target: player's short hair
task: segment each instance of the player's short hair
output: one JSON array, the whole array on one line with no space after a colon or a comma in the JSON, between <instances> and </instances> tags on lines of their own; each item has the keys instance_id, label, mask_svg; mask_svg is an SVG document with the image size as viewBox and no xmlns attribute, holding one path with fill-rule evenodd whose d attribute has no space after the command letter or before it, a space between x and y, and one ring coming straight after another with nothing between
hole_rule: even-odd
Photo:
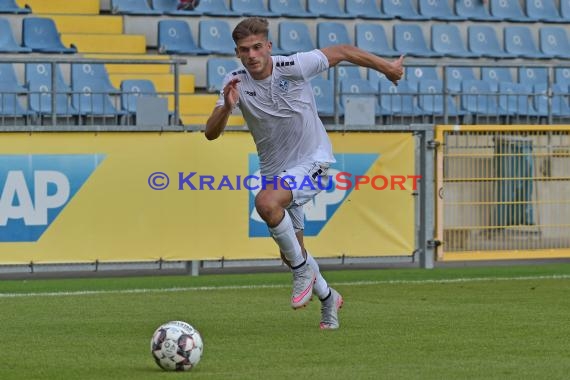
<instances>
[{"instance_id":1,"label":"player's short hair","mask_svg":"<svg viewBox=\"0 0 570 380\"><path fill-rule=\"evenodd\" d=\"M237 46L238 41L244 38L248 37L252 35L257 35L262 34L267 40L268 36L268 23L267 19L258 17L250 17L241 21L234 29L232 33L232 37Z\"/></svg>"}]
</instances>

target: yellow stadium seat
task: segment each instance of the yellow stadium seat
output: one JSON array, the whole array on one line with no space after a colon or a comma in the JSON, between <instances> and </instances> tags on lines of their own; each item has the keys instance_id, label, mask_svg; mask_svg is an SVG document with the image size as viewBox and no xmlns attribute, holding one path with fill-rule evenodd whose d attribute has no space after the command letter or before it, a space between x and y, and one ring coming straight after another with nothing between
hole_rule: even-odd
<instances>
[{"instance_id":1,"label":"yellow stadium seat","mask_svg":"<svg viewBox=\"0 0 570 380\"><path fill-rule=\"evenodd\" d=\"M100 4L99 0L16 0L19 6L24 7L26 4L30 6L34 14L100 14Z\"/></svg>"},{"instance_id":2,"label":"yellow stadium seat","mask_svg":"<svg viewBox=\"0 0 570 380\"><path fill-rule=\"evenodd\" d=\"M109 75L116 74L167 74L171 72L171 68L169 64L119 64L109 63L105 65ZM85 54L83 58L90 59L113 60L130 60L159 61L164 61L169 60L170 57L162 55L146 55L124 54Z\"/></svg>"},{"instance_id":3,"label":"yellow stadium seat","mask_svg":"<svg viewBox=\"0 0 570 380\"><path fill-rule=\"evenodd\" d=\"M123 34L123 19L121 16L107 15L45 15L53 19L56 24L57 28L60 33L78 33L101 34Z\"/></svg>"},{"instance_id":4,"label":"yellow stadium seat","mask_svg":"<svg viewBox=\"0 0 570 380\"><path fill-rule=\"evenodd\" d=\"M134 73L122 73L110 75L110 79L113 85L118 88L123 80L134 79L147 79L152 81L158 93L170 93L174 92L174 78L173 74L149 74L147 73L143 75ZM191 74L180 74L179 79L179 92L185 94L195 93L195 77Z\"/></svg>"},{"instance_id":5,"label":"yellow stadium seat","mask_svg":"<svg viewBox=\"0 0 570 380\"><path fill-rule=\"evenodd\" d=\"M204 126L206 123L209 116L200 116L184 114L181 114L180 118L184 125L197 125ZM227 127L240 127L245 125L245 121L242 116L238 115L231 115L228 120Z\"/></svg>"},{"instance_id":6,"label":"yellow stadium seat","mask_svg":"<svg viewBox=\"0 0 570 380\"><path fill-rule=\"evenodd\" d=\"M64 44L74 44L77 48L79 53L117 53L144 54L146 51L146 39L144 35L108 34L93 34L71 33L61 34L61 39Z\"/></svg>"}]
</instances>

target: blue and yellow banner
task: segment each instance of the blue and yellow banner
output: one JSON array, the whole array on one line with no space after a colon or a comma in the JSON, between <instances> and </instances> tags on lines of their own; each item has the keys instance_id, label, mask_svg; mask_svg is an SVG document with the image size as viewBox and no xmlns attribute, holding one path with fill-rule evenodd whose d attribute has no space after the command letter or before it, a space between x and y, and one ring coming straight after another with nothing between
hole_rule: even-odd
<instances>
[{"instance_id":1,"label":"blue and yellow banner","mask_svg":"<svg viewBox=\"0 0 570 380\"><path fill-rule=\"evenodd\" d=\"M207 141L201 133L110 132L106 133L77 132L73 133L4 133L0 143L0 264L111 261L241 259L278 258L278 250L254 207L254 198L261 187L257 155L250 134L230 131L216 141ZM305 244L315 257L411 255L414 249L414 192L418 179L414 174L414 139L410 133L356 133L330 133L337 161L329 170L333 183L305 207Z\"/></svg>"}]
</instances>

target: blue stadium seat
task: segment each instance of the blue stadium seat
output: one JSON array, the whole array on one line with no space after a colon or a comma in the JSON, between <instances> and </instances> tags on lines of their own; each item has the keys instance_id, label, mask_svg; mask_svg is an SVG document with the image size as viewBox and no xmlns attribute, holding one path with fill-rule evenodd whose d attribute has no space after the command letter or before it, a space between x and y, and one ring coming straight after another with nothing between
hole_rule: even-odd
<instances>
[{"instance_id":1,"label":"blue stadium seat","mask_svg":"<svg viewBox=\"0 0 570 380\"><path fill-rule=\"evenodd\" d=\"M406 66L405 71L405 78L411 83L419 83L425 80L440 80L436 67L432 66Z\"/></svg>"},{"instance_id":2,"label":"blue stadium seat","mask_svg":"<svg viewBox=\"0 0 570 380\"><path fill-rule=\"evenodd\" d=\"M522 58L545 59L550 58L549 56L538 50L534 41L530 28L525 26L508 26L503 29L504 33L504 40L505 50L509 53Z\"/></svg>"},{"instance_id":3,"label":"blue stadium seat","mask_svg":"<svg viewBox=\"0 0 570 380\"><path fill-rule=\"evenodd\" d=\"M564 59L570 59L570 42L565 27L559 26L561 27L550 26L552 27L540 27L539 32L540 48L543 53L548 56Z\"/></svg>"},{"instance_id":4,"label":"blue stadium seat","mask_svg":"<svg viewBox=\"0 0 570 380\"><path fill-rule=\"evenodd\" d=\"M31 9L27 4L23 7L21 7L17 4L15 0L0 0L0 13L13 14L27 14L31 13Z\"/></svg>"},{"instance_id":5,"label":"blue stadium seat","mask_svg":"<svg viewBox=\"0 0 570 380\"><path fill-rule=\"evenodd\" d=\"M277 40L273 38L271 33L269 30L268 35L268 39L272 44L272 55L277 56L275 55L280 55L287 56L297 51L293 51L282 49L279 44Z\"/></svg>"},{"instance_id":6,"label":"blue stadium seat","mask_svg":"<svg viewBox=\"0 0 570 380\"><path fill-rule=\"evenodd\" d=\"M570 116L570 107L568 98L569 88L555 83L552 87L552 98L550 104L551 109L550 110L553 116L559 116L566 117ZM549 114L548 85L544 83L539 83L534 85L533 89L534 91L534 106L538 114L542 116L546 116Z\"/></svg>"},{"instance_id":7,"label":"blue stadium seat","mask_svg":"<svg viewBox=\"0 0 570 380\"><path fill-rule=\"evenodd\" d=\"M24 47L19 45L15 40L9 21L4 18L0 18L0 53L28 53L32 51L32 49L28 47Z\"/></svg>"},{"instance_id":8,"label":"blue stadium seat","mask_svg":"<svg viewBox=\"0 0 570 380\"><path fill-rule=\"evenodd\" d=\"M478 54L482 57L493 58L516 58L516 55L505 52L501 46L495 30L492 26L486 25L472 25L468 27L468 47L471 52Z\"/></svg>"},{"instance_id":9,"label":"blue stadium seat","mask_svg":"<svg viewBox=\"0 0 570 380\"><path fill-rule=\"evenodd\" d=\"M456 15L449 4L448 0L419 0L419 14L427 17L432 20L451 21L464 21L468 17Z\"/></svg>"},{"instance_id":10,"label":"blue stadium seat","mask_svg":"<svg viewBox=\"0 0 570 380\"><path fill-rule=\"evenodd\" d=\"M79 115L86 116L102 116L117 117L126 113L119 109L114 105L109 93L106 90L104 85L97 81L93 81L89 83L83 83L73 82L72 87L72 105Z\"/></svg>"},{"instance_id":11,"label":"blue stadium seat","mask_svg":"<svg viewBox=\"0 0 570 380\"><path fill-rule=\"evenodd\" d=\"M564 86L569 87L570 85L570 64L569 67L559 67L555 68L555 83Z\"/></svg>"},{"instance_id":12,"label":"blue stadium seat","mask_svg":"<svg viewBox=\"0 0 570 380\"><path fill-rule=\"evenodd\" d=\"M219 0L201 0L198 9L205 15L217 17L241 17L241 14L233 11L228 8L225 1Z\"/></svg>"},{"instance_id":13,"label":"blue stadium seat","mask_svg":"<svg viewBox=\"0 0 570 380\"><path fill-rule=\"evenodd\" d=\"M52 113L52 88L51 65L42 63L26 63L25 70L26 83L29 92L28 105L29 110L40 116L48 115ZM65 82L59 66L56 66L56 96L55 101L56 105L54 113L59 116L77 116L78 112L70 103L69 96L72 90Z\"/></svg>"},{"instance_id":14,"label":"blue stadium seat","mask_svg":"<svg viewBox=\"0 0 570 380\"><path fill-rule=\"evenodd\" d=\"M322 48L334 45L341 44L348 44L352 45L352 42L349 37L348 32L344 23L336 22L319 22L317 25L317 48Z\"/></svg>"},{"instance_id":15,"label":"blue stadium seat","mask_svg":"<svg viewBox=\"0 0 570 380\"><path fill-rule=\"evenodd\" d=\"M442 55L431 50L428 46L424 37L424 34L420 26L416 24L395 24L393 27L394 49L402 54L403 54L415 57L427 57L425 58L441 57Z\"/></svg>"},{"instance_id":16,"label":"blue stadium seat","mask_svg":"<svg viewBox=\"0 0 570 380\"><path fill-rule=\"evenodd\" d=\"M525 0L526 8L526 14L538 19L542 22L553 23L565 23L569 21L561 17L556 4L553 0ZM565 0L561 0L562 3Z\"/></svg>"},{"instance_id":17,"label":"blue stadium seat","mask_svg":"<svg viewBox=\"0 0 570 380\"><path fill-rule=\"evenodd\" d=\"M415 7L410 0L383 0L381 3L383 13L393 18L398 18L404 20L428 20L429 18L423 15L419 14Z\"/></svg>"},{"instance_id":18,"label":"blue stadium seat","mask_svg":"<svg viewBox=\"0 0 570 380\"><path fill-rule=\"evenodd\" d=\"M230 72L238 68L239 66L235 59L225 58L208 58L206 65L207 66L206 73L206 77L207 91L212 92L219 92L222 88L223 81L226 75Z\"/></svg>"},{"instance_id":19,"label":"blue stadium seat","mask_svg":"<svg viewBox=\"0 0 570 380\"><path fill-rule=\"evenodd\" d=\"M103 89L103 91L114 94L118 94L120 90L116 88L111 82L107 71L104 64L92 63L76 63L71 65L71 81L73 85L81 87L84 85L91 85L91 83L96 82L99 87Z\"/></svg>"},{"instance_id":20,"label":"blue stadium seat","mask_svg":"<svg viewBox=\"0 0 570 380\"><path fill-rule=\"evenodd\" d=\"M162 14L162 11L152 9L147 1L148 0L111 0L111 12L114 14L139 15L158 15Z\"/></svg>"},{"instance_id":21,"label":"blue stadium seat","mask_svg":"<svg viewBox=\"0 0 570 380\"><path fill-rule=\"evenodd\" d=\"M518 83L525 83L534 85L535 84L547 84L550 82L548 76L548 69L545 67L519 67L518 72Z\"/></svg>"},{"instance_id":22,"label":"blue stadium seat","mask_svg":"<svg viewBox=\"0 0 570 380\"><path fill-rule=\"evenodd\" d=\"M200 20L199 25L199 46L202 48L221 55L228 55L235 56L235 47L228 22L221 19L213 19L211 20Z\"/></svg>"},{"instance_id":23,"label":"blue stadium seat","mask_svg":"<svg viewBox=\"0 0 570 380\"><path fill-rule=\"evenodd\" d=\"M482 1L476 0L457 0L456 2L455 9L458 16L464 17L469 20L476 21L500 21L501 19L490 14L485 5Z\"/></svg>"},{"instance_id":24,"label":"blue stadium seat","mask_svg":"<svg viewBox=\"0 0 570 380\"><path fill-rule=\"evenodd\" d=\"M475 75L473 68L469 67L446 67L445 71L445 75L446 87L448 91L453 92L462 92L462 83L465 81L474 81L478 79Z\"/></svg>"},{"instance_id":25,"label":"blue stadium seat","mask_svg":"<svg viewBox=\"0 0 570 380\"><path fill-rule=\"evenodd\" d=\"M498 87L499 97L498 108L499 106L499 113L510 116L537 116L538 114L533 106L532 97L533 90L532 85L523 83L504 82L500 82Z\"/></svg>"},{"instance_id":26,"label":"blue stadium seat","mask_svg":"<svg viewBox=\"0 0 570 380\"><path fill-rule=\"evenodd\" d=\"M316 77L311 80L311 84L317 108L318 114L321 116L334 116L334 86L332 81L321 77ZM339 107L339 112L341 111Z\"/></svg>"},{"instance_id":27,"label":"blue stadium seat","mask_svg":"<svg viewBox=\"0 0 570 380\"><path fill-rule=\"evenodd\" d=\"M22 30L22 35L23 45L32 49L33 52L46 53L67 53L71 54L77 52L76 47L72 45L68 48L63 45L55 23L51 18L35 17L28 17L23 19Z\"/></svg>"},{"instance_id":28,"label":"blue stadium seat","mask_svg":"<svg viewBox=\"0 0 570 380\"><path fill-rule=\"evenodd\" d=\"M490 67L486 66L481 68L481 80L489 82L493 91L497 91L499 86L499 82L515 83L509 67Z\"/></svg>"},{"instance_id":29,"label":"blue stadium seat","mask_svg":"<svg viewBox=\"0 0 570 380\"><path fill-rule=\"evenodd\" d=\"M490 13L494 16L504 21L519 22L533 22L540 21L535 17L530 17L525 14L520 4L519 0L490 0Z\"/></svg>"},{"instance_id":30,"label":"blue stadium seat","mask_svg":"<svg viewBox=\"0 0 570 380\"><path fill-rule=\"evenodd\" d=\"M152 9L159 11L165 15L174 16L201 16L202 14L201 7L193 10L188 10L178 9L179 0L151 0Z\"/></svg>"},{"instance_id":31,"label":"blue stadium seat","mask_svg":"<svg viewBox=\"0 0 570 380\"><path fill-rule=\"evenodd\" d=\"M286 51L301 52L313 50L315 47L310 34L307 24L302 22L283 21L278 24L279 36L279 46Z\"/></svg>"},{"instance_id":32,"label":"blue stadium seat","mask_svg":"<svg viewBox=\"0 0 570 380\"><path fill-rule=\"evenodd\" d=\"M425 113L416 105L418 93L417 88L417 84L408 82L407 80L400 80L397 86L387 80L380 80L378 86L379 98L380 114L384 115L407 116L417 116Z\"/></svg>"},{"instance_id":33,"label":"blue stadium seat","mask_svg":"<svg viewBox=\"0 0 570 380\"><path fill-rule=\"evenodd\" d=\"M570 22L570 0L560 0L560 11L561 17L567 21L568 22Z\"/></svg>"},{"instance_id":34,"label":"blue stadium seat","mask_svg":"<svg viewBox=\"0 0 570 380\"><path fill-rule=\"evenodd\" d=\"M260 0L231 0L231 7L234 12L239 13L243 16L251 17L251 16L268 18L279 17L282 15L272 10L268 10L265 5L266 1Z\"/></svg>"},{"instance_id":35,"label":"blue stadium seat","mask_svg":"<svg viewBox=\"0 0 570 380\"><path fill-rule=\"evenodd\" d=\"M159 53L164 54L197 55L206 55L212 53L209 51L201 48L196 45L189 24L183 20L171 20L160 20L158 23L157 44Z\"/></svg>"},{"instance_id":36,"label":"blue stadium seat","mask_svg":"<svg viewBox=\"0 0 570 380\"><path fill-rule=\"evenodd\" d=\"M431 28L432 46L434 51L447 57L464 58L470 58L479 57L479 54L473 53L467 50L461 38L461 34L458 27L452 24L447 24L433 23Z\"/></svg>"},{"instance_id":37,"label":"blue stadium seat","mask_svg":"<svg viewBox=\"0 0 570 380\"><path fill-rule=\"evenodd\" d=\"M17 97L22 94L27 96L27 89L18 82L17 76L13 66L11 63L0 63L0 115L5 116L26 116L30 113L22 107Z\"/></svg>"},{"instance_id":38,"label":"blue stadium seat","mask_svg":"<svg viewBox=\"0 0 570 380\"><path fill-rule=\"evenodd\" d=\"M387 82L387 80L386 76L382 73L376 70L372 69L368 69L366 75L367 80L369 81L373 88L379 88L379 82L383 80Z\"/></svg>"},{"instance_id":39,"label":"blue stadium seat","mask_svg":"<svg viewBox=\"0 0 570 380\"><path fill-rule=\"evenodd\" d=\"M477 115L500 115L497 99L497 92L493 92L491 89L490 84L481 80L464 80L461 84L461 89L462 93L461 98L462 108L468 112Z\"/></svg>"},{"instance_id":40,"label":"blue stadium seat","mask_svg":"<svg viewBox=\"0 0 570 380\"><path fill-rule=\"evenodd\" d=\"M338 77L339 81L347 79L362 79L361 71L359 67L354 65L339 65L335 67L329 68L328 73L328 78L334 82L335 78L335 68L338 73Z\"/></svg>"},{"instance_id":41,"label":"blue stadium seat","mask_svg":"<svg viewBox=\"0 0 570 380\"><path fill-rule=\"evenodd\" d=\"M269 6L268 6L271 11L279 14L283 17L292 18L315 18L319 16L310 12L301 4L300 0L269 0Z\"/></svg>"},{"instance_id":42,"label":"blue stadium seat","mask_svg":"<svg viewBox=\"0 0 570 380\"><path fill-rule=\"evenodd\" d=\"M356 17L364 19L375 20L392 19L392 17L385 14L381 11L377 5L375 0L346 0L345 6L347 13L353 17ZM357 26L364 24L358 24Z\"/></svg>"},{"instance_id":43,"label":"blue stadium seat","mask_svg":"<svg viewBox=\"0 0 570 380\"><path fill-rule=\"evenodd\" d=\"M460 111L459 110L451 95L446 95L447 102L445 111L444 106L443 82L438 79L428 79L418 82L418 105L424 114L440 116L447 112L448 115L453 116L459 116L465 113Z\"/></svg>"},{"instance_id":44,"label":"blue stadium seat","mask_svg":"<svg viewBox=\"0 0 570 380\"><path fill-rule=\"evenodd\" d=\"M378 23L360 23L355 26L355 39L356 46L364 50L382 57L399 57L400 53L394 50L389 43L383 26Z\"/></svg>"},{"instance_id":45,"label":"blue stadium seat","mask_svg":"<svg viewBox=\"0 0 570 380\"><path fill-rule=\"evenodd\" d=\"M348 14L341 9L340 5L339 0L307 0L307 8L310 13L316 14L320 17L324 18L341 19L350 19L354 18L353 16Z\"/></svg>"},{"instance_id":46,"label":"blue stadium seat","mask_svg":"<svg viewBox=\"0 0 570 380\"><path fill-rule=\"evenodd\" d=\"M121 89L121 110L126 113L132 114L136 114L137 108L137 101L140 96L158 97L157 91L152 81L145 79L130 79L128 80L123 80L120 85Z\"/></svg>"},{"instance_id":47,"label":"blue stadium seat","mask_svg":"<svg viewBox=\"0 0 570 380\"><path fill-rule=\"evenodd\" d=\"M381 115L380 109L380 105L377 96L377 89L372 86L369 81L365 79L353 78L346 78L340 81L340 105L343 110L346 108L346 104L347 98L354 96L374 97L375 109L375 115Z\"/></svg>"}]
</instances>

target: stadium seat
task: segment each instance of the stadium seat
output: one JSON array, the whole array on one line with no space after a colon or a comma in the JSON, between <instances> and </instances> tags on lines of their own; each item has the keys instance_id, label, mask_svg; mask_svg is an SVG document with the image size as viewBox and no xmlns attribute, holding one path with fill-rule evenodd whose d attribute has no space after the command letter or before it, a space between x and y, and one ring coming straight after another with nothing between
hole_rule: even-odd
<instances>
[{"instance_id":1,"label":"stadium seat","mask_svg":"<svg viewBox=\"0 0 570 380\"><path fill-rule=\"evenodd\" d=\"M503 29L504 33L504 43L506 51L511 54L522 58L543 59L552 58L538 50L534 41L530 28L523 26L508 26Z\"/></svg>"},{"instance_id":2,"label":"stadium seat","mask_svg":"<svg viewBox=\"0 0 570 380\"><path fill-rule=\"evenodd\" d=\"M411 83L419 83L425 80L441 80L438 74L436 66L406 66L405 71L405 78Z\"/></svg>"},{"instance_id":3,"label":"stadium seat","mask_svg":"<svg viewBox=\"0 0 570 380\"><path fill-rule=\"evenodd\" d=\"M520 4L519 0L490 0L490 13L494 16L504 21L519 22L533 22L540 21L533 14L532 18L525 14Z\"/></svg>"},{"instance_id":4,"label":"stadium seat","mask_svg":"<svg viewBox=\"0 0 570 380\"><path fill-rule=\"evenodd\" d=\"M537 84L548 84L550 81L548 75L548 69L545 67L519 67L518 72L518 83L525 83L534 85Z\"/></svg>"},{"instance_id":5,"label":"stadium seat","mask_svg":"<svg viewBox=\"0 0 570 380\"><path fill-rule=\"evenodd\" d=\"M24 47L19 45L15 40L9 21L4 18L0 18L0 53L28 53L32 51L32 49L28 47Z\"/></svg>"},{"instance_id":6,"label":"stadium seat","mask_svg":"<svg viewBox=\"0 0 570 380\"><path fill-rule=\"evenodd\" d=\"M570 85L570 67L558 67L556 68L555 69L555 83L564 86L569 87Z\"/></svg>"},{"instance_id":7,"label":"stadium seat","mask_svg":"<svg viewBox=\"0 0 570 380\"><path fill-rule=\"evenodd\" d=\"M428 20L429 18L425 16L418 13L418 12L410 0L383 0L381 3L383 13L393 18L398 18L404 20Z\"/></svg>"},{"instance_id":8,"label":"stadium seat","mask_svg":"<svg viewBox=\"0 0 570 380\"><path fill-rule=\"evenodd\" d=\"M300 0L269 0L268 8L273 12L279 14L283 17L290 18L315 18L319 16L306 10L306 8L301 4Z\"/></svg>"},{"instance_id":9,"label":"stadium seat","mask_svg":"<svg viewBox=\"0 0 570 380\"><path fill-rule=\"evenodd\" d=\"M461 93L462 91L461 100L462 106L466 111L475 115L483 115L487 116L492 115L500 115L497 100L497 92L493 92L491 89L490 84L481 80L465 80L461 82Z\"/></svg>"},{"instance_id":10,"label":"stadium seat","mask_svg":"<svg viewBox=\"0 0 570 380\"><path fill-rule=\"evenodd\" d=\"M286 21L281 21L278 26L279 32L279 46L286 51L301 52L313 50L315 47L310 34L307 24L302 22Z\"/></svg>"},{"instance_id":11,"label":"stadium seat","mask_svg":"<svg viewBox=\"0 0 570 380\"><path fill-rule=\"evenodd\" d=\"M278 43L278 40L274 39L272 36L271 32L269 30L268 35L268 39L272 44L272 55L280 55L287 56L295 52L297 51L286 50L281 48Z\"/></svg>"},{"instance_id":12,"label":"stadium seat","mask_svg":"<svg viewBox=\"0 0 570 380\"><path fill-rule=\"evenodd\" d=\"M165 15L174 16L202 16L202 7L192 10L188 10L178 9L179 0L151 0L152 9L159 11Z\"/></svg>"},{"instance_id":13,"label":"stadium seat","mask_svg":"<svg viewBox=\"0 0 570 380\"><path fill-rule=\"evenodd\" d=\"M560 0L560 13L562 18L568 22L570 22L570 0Z\"/></svg>"},{"instance_id":14,"label":"stadium seat","mask_svg":"<svg viewBox=\"0 0 570 380\"><path fill-rule=\"evenodd\" d=\"M453 99L450 95L446 95L447 102L445 110L444 108L443 95L443 82L438 79L426 79L418 82L418 105L425 115L431 115L442 116L445 112L450 116L458 116L464 113L460 112Z\"/></svg>"},{"instance_id":15,"label":"stadium seat","mask_svg":"<svg viewBox=\"0 0 570 380\"><path fill-rule=\"evenodd\" d=\"M46 53L76 53L77 49L72 45L68 48L62 44L60 36L53 20L49 18L35 17L28 17L23 19L22 30L22 35L23 45L32 49L33 52Z\"/></svg>"},{"instance_id":16,"label":"stadium seat","mask_svg":"<svg viewBox=\"0 0 570 380\"><path fill-rule=\"evenodd\" d=\"M28 109L41 117L52 114L52 74L51 65L42 63L26 63L25 70L26 84L29 90ZM72 90L65 82L59 66L56 66L56 79L55 77L56 89L55 108L54 113L59 116L77 116L78 112L70 103L69 96Z\"/></svg>"},{"instance_id":17,"label":"stadium seat","mask_svg":"<svg viewBox=\"0 0 570 380\"><path fill-rule=\"evenodd\" d=\"M382 73L376 70L372 69L368 69L366 73L366 77L368 81L369 81L372 87L377 89L379 85L379 82L383 80L387 82L387 80L386 76Z\"/></svg>"},{"instance_id":18,"label":"stadium seat","mask_svg":"<svg viewBox=\"0 0 570 380\"><path fill-rule=\"evenodd\" d=\"M373 97L375 105L375 115L381 115L380 105L377 96L378 96L376 88L372 87L369 81L365 79L353 78L346 78L341 80L339 88L340 90L340 108L344 111L346 108L346 104L347 98L352 96Z\"/></svg>"},{"instance_id":19,"label":"stadium seat","mask_svg":"<svg viewBox=\"0 0 570 380\"><path fill-rule=\"evenodd\" d=\"M470 51L479 55L482 57L491 58L516 58L516 55L505 52L501 46L494 27L487 25L472 25L468 27L468 47Z\"/></svg>"},{"instance_id":20,"label":"stadium seat","mask_svg":"<svg viewBox=\"0 0 570 380\"><path fill-rule=\"evenodd\" d=\"M262 0L231 0L231 8L234 12L239 13L243 16L251 17L251 16L268 18L279 17L282 15L272 10L268 10L265 5L266 1Z\"/></svg>"},{"instance_id":21,"label":"stadium seat","mask_svg":"<svg viewBox=\"0 0 570 380\"><path fill-rule=\"evenodd\" d=\"M200 20L199 25L199 44L202 49L205 49L217 54L235 56L235 47L228 22L221 19L213 19L211 20Z\"/></svg>"},{"instance_id":22,"label":"stadium seat","mask_svg":"<svg viewBox=\"0 0 570 380\"><path fill-rule=\"evenodd\" d=\"M328 73L328 78L334 82L335 78L335 68L338 73L338 80L341 81L345 79L362 79L361 71L359 67L354 65L338 65L335 67L329 68Z\"/></svg>"},{"instance_id":23,"label":"stadium seat","mask_svg":"<svg viewBox=\"0 0 570 380\"><path fill-rule=\"evenodd\" d=\"M333 116L335 111L334 108L334 86L332 81L321 77L316 77L311 80L311 84L317 108L318 114L321 116Z\"/></svg>"},{"instance_id":24,"label":"stadium seat","mask_svg":"<svg viewBox=\"0 0 570 380\"><path fill-rule=\"evenodd\" d=\"M91 85L91 83L96 82L99 87L105 92L117 94L121 91L115 87L111 82L107 71L104 64L94 63L77 63L71 65L71 81L73 86L80 87L87 85Z\"/></svg>"},{"instance_id":25,"label":"stadium seat","mask_svg":"<svg viewBox=\"0 0 570 380\"><path fill-rule=\"evenodd\" d=\"M31 9L27 4L23 7L20 7L16 1L14 0L0 0L0 13L13 14L27 14L31 13Z\"/></svg>"},{"instance_id":26,"label":"stadium seat","mask_svg":"<svg viewBox=\"0 0 570 380\"><path fill-rule=\"evenodd\" d=\"M420 26L416 24L397 24L393 26L394 49L402 54L408 55L414 57L424 57L428 58L441 57L440 53L435 52L429 48L424 37L424 34Z\"/></svg>"},{"instance_id":27,"label":"stadium seat","mask_svg":"<svg viewBox=\"0 0 570 380\"><path fill-rule=\"evenodd\" d=\"M30 113L22 107L18 99L18 95L23 94L27 94L27 89L18 82L17 76L13 66L11 63L0 63L0 95L1 99L0 104L0 116L26 116Z\"/></svg>"},{"instance_id":28,"label":"stadium seat","mask_svg":"<svg viewBox=\"0 0 570 380\"><path fill-rule=\"evenodd\" d=\"M355 39L356 46L364 50L382 57L399 57L400 53L394 50L389 43L383 25L376 23L360 23L355 26Z\"/></svg>"},{"instance_id":29,"label":"stadium seat","mask_svg":"<svg viewBox=\"0 0 570 380\"><path fill-rule=\"evenodd\" d=\"M511 69L507 67L491 67L485 66L481 68L481 80L491 83L491 89L497 92L500 82L515 83L515 82L511 73Z\"/></svg>"},{"instance_id":30,"label":"stadium seat","mask_svg":"<svg viewBox=\"0 0 570 380\"><path fill-rule=\"evenodd\" d=\"M148 0L111 0L111 12L114 14L137 15L158 15L162 14L162 11L152 9L147 1Z\"/></svg>"},{"instance_id":31,"label":"stadium seat","mask_svg":"<svg viewBox=\"0 0 570 380\"><path fill-rule=\"evenodd\" d=\"M336 22L321 22L317 24L317 48L322 48L338 44L348 44L352 45L348 32L344 23Z\"/></svg>"},{"instance_id":32,"label":"stadium seat","mask_svg":"<svg viewBox=\"0 0 570 380\"><path fill-rule=\"evenodd\" d=\"M381 80L378 87L380 112L382 115L409 116L415 116L422 115L423 112L416 103L417 89L417 85L406 80L400 80L397 86L387 80Z\"/></svg>"},{"instance_id":33,"label":"stadium seat","mask_svg":"<svg viewBox=\"0 0 570 380\"><path fill-rule=\"evenodd\" d=\"M114 105L112 100L104 85L97 81L93 81L89 83L83 83L73 82L72 87L72 105L79 115L84 116L117 117L126 113L119 109Z\"/></svg>"},{"instance_id":34,"label":"stadium seat","mask_svg":"<svg viewBox=\"0 0 570 380\"><path fill-rule=\"evenodd\" d=\"M526 14L538 19L542 22L551 23L567 23L568 21L561 17L556 4L553 0L525 0L526 8ZM565 0L561 0L562 3Z\"/></svg>"},{"instance_id":35,"label":"stadium seat","mask_svg":"<svg viewBox=\"0 0 570 380\"><path fill-rule=\"evenodd\" d=\"M509 116L538 116L537 112L532 105L532 91L533 93L532 85L524 83L500 82L498 87L499 99L498 105L499 109L499 113Z\"/></svg>"},{"instance_id":36,"label":"stadium seat","mask_svg":"<svg viewBox=\"0 0 570 380\"><path fill-rule=\"evenodd\" d=\"M200 11L205 15L217 17L240 17L242 15L229 9L226 4L226 1L216 0L201 0L199 7Z\"/></svg>"},{"instance_id":37,"label":"stadium seat","mask_svg":"<svg viewBox=\"0 0 570 380\"><path fill-rule=\"evenodd\" d=\"M376 4L376 0L346 0L345 6L347 13L353 17L357 17L362 19L377 20L385 20L392 19L392 17L387 15L382 12ZM364 24L358 24L357 26Z\"/></svg>"},{"instance_id":38,"label":"stadium seat","mask_svg":"<svg viewBox=\"0 0 570 380\"><path fill-rule=\"evenodd\" d=\"M206 72L206 76L207 92L219 92L222 88L223 81L226 75L230 72L238 68L239 66L235 59L225 58L208 58L206 65L207 67Z\"/></svg>"},{"instance_id":39,"label":"stadium seat","mask_svg":"<svg viewBox=\"0 0 570 380\"><path fill-rule=\"evenodd\" d=\"M160 20L158 23L157 44L159 53L164 54L195 55L206 55L211 53L211 52L196 46L189 24L183 20L174 20Z\"/></svg>"},{"instance_id":40,"label":"stadium seat","mask_svg":"<svg viewBox=\"0 0 570 380\"><path fill-rule=\"evenodd\" d=\"M467 50L461 38L461 34L457 25L449 24L433 23L431 28L432 46L435 52L447 57L464 58L470 58L479 57L479 54L473 53Z\"/></svg>"},{"instance_id":41,"label":"stadium seat","mask_svg":"<svg viewBox=\"0 0 570 380\"><path fill-rule=\"evenodd\" d=\"M348 14L343 10L341 8L339 0L307 0L307 8L310 13L316 14L320 17L324 18L341 19L349 19L354 18L352 15Z\"/></svg>"},{"instance_id":42,"label":"stadium seat","mask_svg":"<svg viewBox=\"0 0 570 380\"><path fill-rule=\"evenodd\" d=\"M544 83L539 83L534 85L533 89L534 95L534 106L537 112L541 116L547 116L551 113L553 116L570 117L570 107L568 98L569 88L555 83L552 87L552 97L551 102L549 102L548 95L548 85ZM549 110L549 103L551 108Z\"/></svg>"},{"instance_id":43,"label":"stadium seat","mask_svg":"<svg viewBox=\"0 0 570 380\"><path fill-rule=\"evenodd\" d=\"M152 81L145 79L132 79L130 80L123 80L120 85L121 91L121 110L126 113L131 114L136 114L137 110L137 99L141 96L158 97L158 94Z\"/></svg>"},{"instance_id":44,"label":"stadium seat","mask_svg":"<svg viewBox=\"0 0 570 380\"><path fill-rule=\"evenodd\" d=\"M483 1L473 0L456 0L455 10L457 15L473 21L500 21L500 18L494 16L490 14L485 5Z\"/></svg>"},{"instance_id":45,"label":"stadium seat","mask_svg":"<svg viewBox=\"0 0 570 380\"><path fill-rule=\"evenodd\" d=\"M570 59L570 42L567 33L566 28L561 26L560 27L556 26L546 27L547 26L539 28L539 34L540 48L543 53L548 56L564 59Z\"/></svg>"},{"instance_id":46,"label":"stadium seat","mask_svg":"<svg viewBox=\"0 0 570 380\"><path fill-rule=\"evenodd\" d=\"M445 67L445 79L447 91L454 92L461 92L462 88L462 82L469 80L474 81L478 79L475 75L473 68L469 67Z\"/></svg>"},{"instance_id":47,"label":"stadium seat","mask_svg":"<svg viewBox=\"0 0 570 380\"><path fill-rule=\"evenodd\" d=\"M454 12L450 6L448 0L419 0L419 14L429 18L433 20L448 21L463 21L467 19L465 16L460 16L454 13Z\"/></svg>"}]
</instances>

